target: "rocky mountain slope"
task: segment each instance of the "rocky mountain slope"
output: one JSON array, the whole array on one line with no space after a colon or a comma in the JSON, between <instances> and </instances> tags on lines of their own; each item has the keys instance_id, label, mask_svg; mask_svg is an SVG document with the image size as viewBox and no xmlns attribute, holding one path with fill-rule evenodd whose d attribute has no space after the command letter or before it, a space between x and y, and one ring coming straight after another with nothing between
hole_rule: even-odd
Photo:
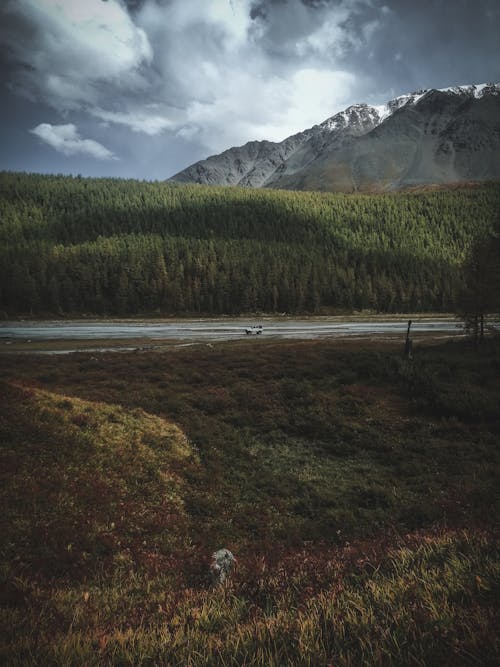
<instances>
[{"instance_id":1,"label":"rocky mountain slope","mask_svg":"<svg viewBox=\"0 0 500 667\"><path fill-rule=\"evenodd\" d=\"M313 127L277 143L266 141L252 141L196 163L170 178L173 182L280 188L301 190L352 191L392 190L427 184L440 184L476 180L480 181L500 178L500 84L483 84L440 89L425 90L401 96L381 106L356 104Z\"/></svg>"}]
</instances>

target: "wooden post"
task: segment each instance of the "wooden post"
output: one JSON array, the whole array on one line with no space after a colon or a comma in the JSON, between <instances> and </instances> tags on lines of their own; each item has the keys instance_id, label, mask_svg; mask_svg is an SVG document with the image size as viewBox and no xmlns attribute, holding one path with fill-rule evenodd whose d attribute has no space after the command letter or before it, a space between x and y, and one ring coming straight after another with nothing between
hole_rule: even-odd
<instances>
[{"instance_id":1,"label":"wooden post","mask_svg":"<svg viewBox=\"0 0 500 667\"><path fill-rule=\"evenodd\" d=\"M405 343L404 350L404 354L407 359L412 359L413 354L412 353L413 349L412 340L410 337L410 331L412 323L412 320L409 320L407 330Z\"/></svg>"}]
</instances>

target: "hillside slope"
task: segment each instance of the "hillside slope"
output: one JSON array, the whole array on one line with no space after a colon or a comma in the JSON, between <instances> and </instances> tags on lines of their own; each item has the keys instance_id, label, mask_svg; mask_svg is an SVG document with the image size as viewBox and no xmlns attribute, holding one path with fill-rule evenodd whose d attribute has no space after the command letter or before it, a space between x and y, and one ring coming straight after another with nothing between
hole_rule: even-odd
<instances>
[{"instance_id":1,"label":"hillside slope","mask_svg":"<svg viewBox=\"0 0 500 667\"><path fill-rule=\"evenodd\" d=\"M492 225L500 205L499 184L407 194L356 195L151 183L105 179L91 179L0 173L0 313L5 317L20 314L221 314L233 314L257 312L328 313L356 309L370 309L388 312L453 311L463 284L462 263L474 238Z\"/></svg>"},{"instance_id":2,"label":"hillside slope","mask_svg":"<svg viewBox=\"0 0 500 667\"><path fill-rule=\"evenodd\" d=\"M483 84L437 90L432 89L398 97L381 106L357 104L311 128L277 143L254 141L200 161L171 177L174 182L331 191L379 191L396 190L423 184L444 184L474 180L483 181L500 178L500 84Z\"/></svg>"}]
</instances>

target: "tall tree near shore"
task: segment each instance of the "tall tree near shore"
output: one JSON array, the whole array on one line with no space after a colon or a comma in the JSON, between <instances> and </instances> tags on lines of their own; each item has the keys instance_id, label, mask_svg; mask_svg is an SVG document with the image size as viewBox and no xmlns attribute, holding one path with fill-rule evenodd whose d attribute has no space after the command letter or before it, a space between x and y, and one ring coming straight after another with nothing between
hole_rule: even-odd
<instances>
[{"instance_id":1,"label":"tall tree near shore","mask_svg":"<svg viewBox=\"0 0 500 667\"><path fill-rule=\"evenodd\" d=\"M459 311L464 318L466 329L472 333L477 344L482 339L489 320L500 317L500 213L493 228L487 235L477 239L471 248L464 267L466 285L461 299Z\"/></svg>"}]
</instances>

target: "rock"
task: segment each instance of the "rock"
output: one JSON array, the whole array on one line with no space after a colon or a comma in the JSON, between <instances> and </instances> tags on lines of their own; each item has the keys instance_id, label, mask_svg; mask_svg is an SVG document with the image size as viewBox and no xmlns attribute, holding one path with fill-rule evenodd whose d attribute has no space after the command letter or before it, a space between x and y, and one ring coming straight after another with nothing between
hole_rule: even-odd
<instances>
[{"instance_id":1,"label":"rock","mask_svg":"<svg viewBox=\"0 0 500 667\"><path fill-rule=\"evenodd\" d=\"M212 585L216 586L224 583L227 578L230 574L234 566L236 559L232 553L232 552L225 548L223 548L216 551L212 554L212 561L210 567L210 577Z\"/></svg>"}]
</instances>

